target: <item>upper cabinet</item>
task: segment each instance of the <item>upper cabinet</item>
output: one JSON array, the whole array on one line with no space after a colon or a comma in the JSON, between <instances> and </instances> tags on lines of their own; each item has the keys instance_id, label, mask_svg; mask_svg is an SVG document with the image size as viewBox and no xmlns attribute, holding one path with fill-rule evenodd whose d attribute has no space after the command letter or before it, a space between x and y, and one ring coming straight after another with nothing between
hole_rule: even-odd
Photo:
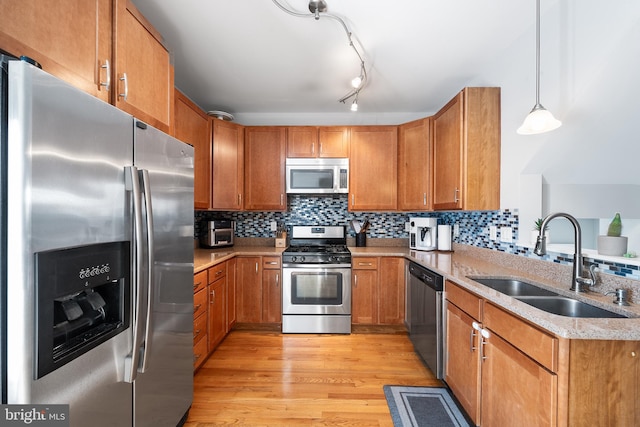
<instances>
[{"instance_id":1,"label":"upper cabinet","mask_svg":"<svg viewBox=\"0 0 640 427\"><path fill-rule=\"evenodd\" d=\"M91 94L109 103L113 86L110 76L111 69L112 31L112 0L87 1L83 0L52 0L45 3L39 0L0 1L0 49L17 56L26 55L39 62L46 71Z\"/></svg>"},{"instance_id":2,"label":"upper cabinet","mask_svg":"<svg viewBox=\"0 0 640 427\"><path fill-rule=\"evenodd\" d=\"M114 39L114 75L115 79L112 83L113 101L114 105L159 129L171 134L173 106L173 82L174 72L169 52L163 43L162 37L141 14L130 0L115 0Z\"/></svg>"},{"instance_id":3,"label":"upper cabinet","mask_svg":"<svg viewBox=\"0 0 640 427\"><path fill-rule=\"evenodd\" d=\"M211 142L210 119L207 114L182 93L176 90L175 95L175 117L174 136L178 139L191 145L194 147L194 209L209 209L211 202Z\"/></svg>"},{"instance_id":4,"label":"upper cabinet","mask_svg":"<svg viewBox=\"0 0 640 427\"><path fill-rule=\"evenodd\" d=\"M398 128L394 126L360 126L351 128L350 182L348 208L352 211L394 211L397 207L397 174Z\"/></svg>"},{"instance_id":5,"label":"upper cabinet","mask_svg":"<svg viewBox=\"0 0 640 427\"><path fill-rule=\"evenodd\" d=\"M274 211L286 211L287 201L285 189L286 128L277 126L251 126L245 128L245 195L244 206L245 210Z\"/></svg>"},{"instance_id":6,"label":"upper cabinet","mask_svg":"<svg viewBox=\"0 0 640 427\"><path fill-rule=\"evenodd\" d=\"M398 130L398 185L397 189L398 205L398 211L424 211L432 209L432 171L431 134L431 118L426 118L399 125Z\"/></svg>"},{"instance_id":7,"label":"upper cabinet","mask_svg":"<svg viewBox=\"0 0 640 427\"><path fill-rule=\"evenodd\" d=\"M438 112L433 118L433 181L433 209L440 210L460 209L467 210L499 210L500 200L500 88L491 88L469 87L464 89Z\"/></svg>"},{"instance_id":8,"label":"upper cabinet","mask_svg":"<svg viewBox=\"0 0 640 427\"><path fill-rule=\"evenodd\" d=\"M295 126L287 128L287 157L294 158L345 158L349 156L349 128L338 126L324 126L320 127L310 126Z\"/></svg>"},{"instance_id":9,"label":"upper cabinet","mask_svg":"<svg viewBox=\"0 0 640 427\"><path fill-rule=\"evenodd\" d=\"M243 206L244 190L244 126L215 118L211 118L213 132L212 136L213 168L210 178L212 182L212 199L211 210L241 210Z\"/></svg>"}]
</instances>

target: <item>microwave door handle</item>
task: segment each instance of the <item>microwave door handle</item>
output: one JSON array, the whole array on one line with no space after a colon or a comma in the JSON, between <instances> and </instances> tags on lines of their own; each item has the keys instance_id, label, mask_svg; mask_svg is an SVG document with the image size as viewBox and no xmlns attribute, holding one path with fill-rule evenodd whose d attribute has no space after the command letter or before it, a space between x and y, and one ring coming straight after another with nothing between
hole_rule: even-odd
<instances>
[{"instance_id":1,"label":"microwave door handle","mask_svg":"<svg viewBox=\"0 0 640 427\"><path fill-rule=\"evenodd\" d=\"M140 181L139 183L138 170L135 166L125 167L125 186L126 190L131 192L133 207L133 223L134 228L133 243L134 249L132 265L132 283L134 307L132 315L132 326L133 335L130 353L125 357L124 372L124 382L133 383L136 378L140 354L139 349L141 345L141 321L140 316L142 308L142 295L140 295L140 285L142 280L139 260L142 255L144 238L143 240Z\"/></svg>"},{"instance_id":2,"label":"microwave door handle","mask_svg":"<svg viewBox=\"0 0 640 427\"><path fill-rule=\"evenodd\" d=\"M154 254L154 241L153 232L154 228L153 219L153 213L151 195L151 188L148 170L142 170L141 172L143 187L142 191L144 196L146 214L144 219L146 223L147 237L146 241L147 245L147 262L146 283L142 284L141 288L146 288L146 294L147 306L145 323L144 344L141 366L139 372L144 373L147 367L148 356L151 350L152 342L152 306L154 298L154 294L153 290L154 280L153 274L155 261Z\"/></svg>"}]
</instances>

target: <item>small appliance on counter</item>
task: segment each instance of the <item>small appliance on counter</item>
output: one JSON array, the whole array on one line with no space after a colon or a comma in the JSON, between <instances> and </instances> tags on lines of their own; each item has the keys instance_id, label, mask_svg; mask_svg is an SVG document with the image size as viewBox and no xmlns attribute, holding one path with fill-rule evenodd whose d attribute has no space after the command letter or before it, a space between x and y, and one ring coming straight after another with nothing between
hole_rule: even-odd
<instances>
[{"instance_id":1,"label":"small appliance on counter","mask_svg":"<svg viewBox=\"0 0 640 427\"><path fill-rule=\"evenodd\" d=\"M409 219L410 223L409 242L410 249L426 251L437 250L437 218L413 217Z\"/></svg>"},{"instance_id":2,"label":"small appliance on counter","mask_svg":"<svg viewBox=\"0 0 640 427\"><path fill-rule=\"evenodd\" d=\"M233 246L234 242L235 221L222 219L213 220L205 221L205 228L204 232L200 237L200 246L208 248L215 248Z\"/></svg>"}]
</instances>

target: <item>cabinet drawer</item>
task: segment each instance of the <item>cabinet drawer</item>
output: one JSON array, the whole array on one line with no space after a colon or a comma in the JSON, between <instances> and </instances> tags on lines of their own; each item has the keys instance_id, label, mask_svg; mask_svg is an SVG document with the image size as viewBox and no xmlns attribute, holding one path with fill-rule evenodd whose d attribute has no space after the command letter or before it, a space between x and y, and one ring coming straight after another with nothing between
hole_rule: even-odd
<instances>
[{"instance_id":1,"label":"cabinet drawer","mask_svg":"<svg viewBox=\"0 0 640 427\"><path fill-rule=\"evenodd\" d=\"M225 276L226 274L226 262L222 262L222 263L216 265L208 269L208 284L212 283L220 278Z\"/></svg>"},{"instance_id":2,"label":"cabinet drawer","mask_svg":"<svg viewBox=\"0 0 640 427\"><path fill-rule=\"evenodd\" d=\"M262 258L262 268L265 269L280 269L281 265L281 258L279 257L269 256L265 256L263 257Z\"/></svg>"},{"instance_id":3,"label":"cabinet drawer","mask_svg":"<svg viewBox=\"0 0 640 427\"><path fill-rule=\"evenodd\" d=\"M194 369L196 369L203 363L206 358L207 354L207 341L206 337L201 338L196 344L195 343L193 348L194 356Z\"/></svg>"},{"instance_id":4,"label":"cabinet drawer","mask_svg":"<svg viewBox=\"0 0 640 427\"><path fill-rule=\"evenodd\" d=\"M207 317L203 311L199 316L195 318L193 325L194 345L201 339L206 336L207 332Z\"/></svg>"},{"instance_id":5,"label":"cabinet drawer","mask_svg":"<svg viewBox=\"0 0 640 427\"><path fill-rule=\"evenodd\" d=\"M194 319L198 317L201 314L206 312L207 302L207 293L205 289L202 289L194 294Z\"/></svg>"},{"instance_id":6,"label":"cabinet drawer","mask_svg":"<svg viewBox=\"0 0 640 427\"><path fill-rule=\"evenodd\" d=\"M550 335L527 322L515 316L510 314L488 302L485 302L483 312L484 318L483 323L485 327L491 330L530 357L551 371L557 372L558 368L558 339Z\"/></svg>"},{"instance_id":7,"label":"cabinet drawer","mask_svg":"<svg viewBox=\"0 0 640 427\"><path fill-rule=\"evenodd\" d=\"M194 275L194 293L202 289L204 289L208 283L207 279L208 273L207 275L207 270L204 270Z\"/></svg>"},{"instance_id":8,"label":"cabinet drawer","mask_svg":"<svg viewBox=\"0 0 640 427\"><path fill-rule=\"evenodd\" d=\"M482 311L482 301L479 297L468 291L447 280L445 284L445 289L446 299L454 304L476 320L483 322Z\"/></svg>"},{"instance_id":9,"label":"cabinet drawer","mask_svg":"<svg viewBox=\"0 0 640 427\"><path fill-rule=\"evenodd\" d=\"M352 268L362 270L378 270L378 258L374 257L354 257L352 260Z\"/></svg>"}]
</instances>

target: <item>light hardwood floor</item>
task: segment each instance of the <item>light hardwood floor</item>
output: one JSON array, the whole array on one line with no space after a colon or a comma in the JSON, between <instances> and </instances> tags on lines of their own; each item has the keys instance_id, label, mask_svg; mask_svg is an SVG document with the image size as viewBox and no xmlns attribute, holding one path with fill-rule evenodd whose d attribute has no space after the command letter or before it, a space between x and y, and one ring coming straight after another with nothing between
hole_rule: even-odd
<instances>
[{"instance_id":1,"label":"light hardwood floor","mask_svg":"<svg viewBox=\"0 0 640 427\"><path fill-rule=\"evenodd\" d=\"M220 425L261 426L393 426L382 388L384 384L403 385L437 386L442 384L421 362L406 334L356 333L349 335L282 334L275 332L237 330L232 332L197 372L194 379L194 401L185 427L199 427Z\"/></svg>"}]
</instances>

